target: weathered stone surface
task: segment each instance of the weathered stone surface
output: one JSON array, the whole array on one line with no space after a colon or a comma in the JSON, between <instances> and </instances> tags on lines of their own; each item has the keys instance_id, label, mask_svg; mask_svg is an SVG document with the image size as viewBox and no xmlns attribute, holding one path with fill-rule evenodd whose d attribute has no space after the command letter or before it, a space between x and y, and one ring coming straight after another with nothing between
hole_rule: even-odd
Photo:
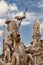
<instances>
[{"instance_id":1,"label":"weathered stone surface","mask_svg":"<svg viewBox=\"0 0 43 65\"><path fill-rule=\"evenodd\" d=\"M10 35L8 35L8 40L7 41L9 41L7 42L9 46L10 45L10 47L8 46L9 49L10 49L11 52L10 53L11 54L11 61L9 63L6 63L0 59L0 65L43 65L43 40L41 40L41 34L40 34L40 22L38 21L38 18L36 17L36 20L35 23L33 27L34 27L34 30L33 30L33 41L31 42L31 45L29 47L26 47L23 42L21 42L20 33L18 33L19 31L18 23L11 19L6 20L6 23L8 27L8 31L10 33ZM17 16L17 17L15 17L18 20L24 19L25 17L22 18L22 17L19 17ZM15 31L17 31L15 32ZM8 42L9 42L9 43Z\"/></svg>"},{"instance_id":2,"label":"weathered stone surface","mask_svg":"<svg viewBox=\"0 0 43 65\"><path fill-rule=\"evenodd\" d=\"M34 30L33 35L33 42L31 44L31 52L33 56L34 65L43 65L43 40L41 40L40 27L40 21L39 23L38 19L37 17L34 25L34 29L33 32Z\"/></svg>"}]
</instances>

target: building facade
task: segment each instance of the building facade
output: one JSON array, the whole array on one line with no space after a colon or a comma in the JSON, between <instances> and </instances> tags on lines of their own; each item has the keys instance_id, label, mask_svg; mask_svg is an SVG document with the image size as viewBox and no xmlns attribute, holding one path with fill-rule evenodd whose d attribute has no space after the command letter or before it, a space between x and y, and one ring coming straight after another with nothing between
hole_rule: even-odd
<instances>
[{"instance_id":1,"label":"building facade","mask_svg":"<svg viewBox=\"0 0 43 65\"><path fill-rule=\"evenodd\" d=\"M40 29L40 23L38 19L38 18L37 16L33 27L33 42L31 44L31 53L33 56L34 65L43 65L43 40L41 40L41 36Z\"/></svg>"}]
</instances>

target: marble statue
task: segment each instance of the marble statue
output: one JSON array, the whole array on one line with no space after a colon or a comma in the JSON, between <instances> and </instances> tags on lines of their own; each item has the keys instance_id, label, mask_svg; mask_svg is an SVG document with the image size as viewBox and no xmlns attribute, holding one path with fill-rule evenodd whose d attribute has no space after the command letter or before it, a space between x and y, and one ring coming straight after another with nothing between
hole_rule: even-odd
<instances>
[{"instance_id":1,"label":"marble statue","mask_svg":"<svg viewBox=\"0 0 43 65\"><path fill-rule=\"evenodd\" d=\"M19 32L19 28L21 24L21 20L26 18L25 12L24 14L23 12L23 16L15 16L15 18L13 19L7 19L5 23L7 24L7 29L9 33L9 34L13 32ZM17 21L20 20L20 22Z\"/></svg>"},{"instance_id":2,"label":"marble statue","mask_svg":"<svg viewBox=\"0 0 43 65\"><path fill-rule=\"evenodd\" d=\"M12 56L12 65L20 65L21 62L27 63L25 62L28 60L28 64L29 62L30 59L32 63L32 65L33 65L33 58L31 54L26 54L24 44L20 41L20 37L18 41L14 40L14 48L15 48L14 52ZM29 59L29 60L27 59L30 58ZM15 38L16 38L16 37L15 36ZM16 62L15 63L15 61L16 61Z\"/></svg>"},{"instance_id":3,"label":"marble statue","mask_svg":"<svg viewBox=\"0 0 43 65\"><path fill-rule=\"evenodd\" d=\"M4 62L5 62L9 63L11 59L10 56L11 58L11 51L8 43L6 43L4 49Z\"/></svg>"}]
</instances>

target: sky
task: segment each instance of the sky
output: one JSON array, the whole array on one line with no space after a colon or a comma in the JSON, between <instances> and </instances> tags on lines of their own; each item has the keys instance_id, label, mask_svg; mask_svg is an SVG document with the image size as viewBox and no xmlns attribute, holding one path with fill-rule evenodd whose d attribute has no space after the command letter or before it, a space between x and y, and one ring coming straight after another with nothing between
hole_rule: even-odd
<instances>
[{"instance_id":1,"label":"sky","mask_svg":"<svg viewBox=\"0 0 43 65\"><path fill-rule=\"evenodd\" d=\"M22 22L20 28L21 41L25 43L24 44L28 46L33 39L32 40L33 32L33 26L35 22L36 18L37 15L38 17L38 19L40 23L41 36L42 35L41 39L43 39L43 0L0 0L0 53L2 53L1 49L2 51L2 36L3 30L2 32L3 28L3 25L5 25L5 20L8 18L14 18L16 14L17 15L22 15L26 8L28 8L27 12L26 13L26 19L22 20ZM5 27L5 33L7 36L7 27Z\"/></svg>"}]
</instances>

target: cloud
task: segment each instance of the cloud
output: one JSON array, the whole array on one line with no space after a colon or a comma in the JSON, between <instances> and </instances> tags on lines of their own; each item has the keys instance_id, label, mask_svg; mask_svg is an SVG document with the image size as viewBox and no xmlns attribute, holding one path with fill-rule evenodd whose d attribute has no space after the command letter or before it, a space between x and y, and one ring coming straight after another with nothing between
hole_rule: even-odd
<instances>
[{"instance_id":1,"label":"cloud","mask_svg":"<svg viewBox=\"0 0 43 65\"><path fill-rule=\"evenodd\" d=\"M17 4L11 4L13 5L9 5L9 8L12 12L14 10L18 10L17 6L15 5Z\"/></svg>"},{"instance_id":2,"label":"cloud","mask_svg":"<svg viewBox=\"0 0 43 65\"><path fill-rule=\"evenodd\" d=\"M26 14L26 19L22 20L24 21L26 21L21 24L27 25L32 24L34 21L36 17L34 12L28 13L27 11Z\"/></svg>"},{"instance_id":3,"label":"cloud","mask_svg":"<svg viewBox=\"0 0 43 65\"><path fill-rule=\"evenodd\" d=\"M37 7L39 7L43 8L43 4L41 4Z\"/></svg>"},{"instance_id":4,"label":"cloud","mask_svg":"<svg viewBox=\"0 0 43 65\"><path fill-rule=\"evenodd\" d=\"M32 12L28 13L30 12L26 12L26 19L33 19L37 16L34 15L37 13ZM16 16L23 16L23 12L17 12Z\"/></svg>"},{"instance_id":5,"label":"cloud","mask_svg":"<svg viewBox=\"0 0 43 65\"><path fill-rule=\"evenodd\" d=\"M32 20L36 18L36 13L32 12L28 13L27 11L26 16L26 17L28 20Z\"/></svg>"},{"instance_id":6,"label":"cloud","mask_svg":"<svg viewBox=\"0 0 43 65\"><path fill-rule=\"evenodd\" d=\"M29 20L27 21L31 20L30 21L36 18L36 13L32 12L28 13L30 12L26 12L26 21ZM15 15L22 16L23 16L23 12L19 12Z\"/></svg>"},{"instance_id":7,"label":"cloud","mask_svg":"<svg viewBox=\"0 0 43 65\"><path fill-rule=\"evenodd\" d=\"M21 27L23 25L28 25L34 22L35 17L36 19L35 13L31 12L31 13L26 12L28 13L26 13L26 17L23 21L22 19ZM5 24L5 20L7 19L0 19L0 26L6 25ZM13 19L15 17L15 14L13 13L7 15ZM23 12L18 12L16 15L20 16L23 16Z\"/></svg>"},{"instance_id":8,"label":"cloud","mask_svg":"<svg viewBox=\"0 0 43 65\"><path fill-rule=\"evenodd\" d=\"M0 35L2 35L3 31L4 30L0 30Z\"/></svg>"},{"instance_id":9,"label":"cloud","mask_svg":"<svg viewBox=\"0 0 43 65\"><path fill-rule=\"evenodd\" d=\"M16 16L23 16L23 12L18 12L20 11L16 12L16 14L13 12L10 14L7 15L11 18L14 18Z\"/></svg>"},{"instance_id":10,"label":"cloud","mask_svg":"<svg viewBox=\"0 0 43 65\"><path fill-rule=\"evenodd\" d=\"M5 15L5 14L8 10L8 4L4 1L0 1L0 16Z\"/></svg>"},{"instance_id":11,"label":"cloud","mask_svg":"<svg viewBox=\"0 0 43 65\"><path fill-rule=\"evenodd\" d=\"M43 23L41 23L40 25L40 29L41 27L43 30Z\"/></svg>"},{"instance_id":12,"label":"cloud","mask_svg":"<svg viewBox=\"0 0 43 65\"><path fill-rule=\"evenodd\" d=\"M38 8L43 8L43 2L39 2L38 4L37 2Z\"/></svg>"},{"instance_id":13,"label":"cloud","mask_svg":"<svg viewBox=\"0 0 43 65\"><path fill-rule=\"evenodd\" d=\"M7 19L0 19L0 26L6 25L5 24L5 20Z\"/></svg>"},{"instance_id":14,"label":"cloud","mask_svg":"<svg viewBox=\"0 0 43 65\"><path fill-rule=\"evenodd\" d=\"M43 23L40 23L40 33L43 28Z\"/></svg>"},{"instance_id":15,"label":"cloud","mask_svg":"<svg viewBox=\"0 0 43 65\"><path fill-rule=\"evenodd\" d=\"M21 26L23 26L31 24L31 22L23 22L22 21Z\"/></svg>"},{"instance_id":16,"label":"cloud","mask_svg":"<svg viewBox=\"0 0 43 65\"><path fill-rule=\"evenodd\" d=\"M22 19L21 26L23 26L28 25L32 23L32 21L35 22L33 21L36 17L34 12L28 13L27 11L26 13L26 17L23 21ZM23 12L19 12L15 15L18 16L16 15L20 16L23 16Z\"/></svg>"},{"instance_id":17,"label":"cloud","mask_svg":"<svg viewBox=\"0 0 43 65\"><path fill-rule=\"evenodd\" d=\"M7 16L11 11L15 11L16 10L17 12L18 9L15 3L11 4L9 4L5 1L4 0L0 1L0 17L5 16Z\"/></svg>"},{"instance_id":18,"label":"cloud","mask_svg":"<svg viewBox=\"0 0 43 65\"><path fill-rule=\"evenodd\" d=\"M19 16L23 15L23 12L19 11L17 5L15 3L9 4L5 1L3 0L1 1L0 2L0 17L7 18L12 18L16 16L14 15L21 15ZM27 11L26 16L27 14L26 18L26 22L28 20L29 21L30 20L31 22L33 18L34 20L35 14L34 16L35 13L34 12L28 13ZM17 12L16 13L14 12L16 9Z\"/></svg>"},{"instance_id":19,"label":"cloud","mask_svg":"<svg viewBox=\"0 0 43 65\"><path fill-rule=\"evenodd\" d=\"M10 18L14 18L15 16L16 15L22 16L23 14L23 12L19 11L17 5L15 3L9 4L5 1L3 0L1 1L0 2L0 18L1 16L5 17L6 18L6 15L9 19L10 16ZM35 13L33 12L29 12L31 13L26 12L26 19L22 21L21 25L27 25L32 23L29 21L33 21L35 18ZM5 24L5 19L1 19L0 20L0 26ZM15 14L16 13L12 11L16 10L17 11L16 14ZM4 16L4 15L5 15L5 16Z\"/></svg>"}]
</instances>

